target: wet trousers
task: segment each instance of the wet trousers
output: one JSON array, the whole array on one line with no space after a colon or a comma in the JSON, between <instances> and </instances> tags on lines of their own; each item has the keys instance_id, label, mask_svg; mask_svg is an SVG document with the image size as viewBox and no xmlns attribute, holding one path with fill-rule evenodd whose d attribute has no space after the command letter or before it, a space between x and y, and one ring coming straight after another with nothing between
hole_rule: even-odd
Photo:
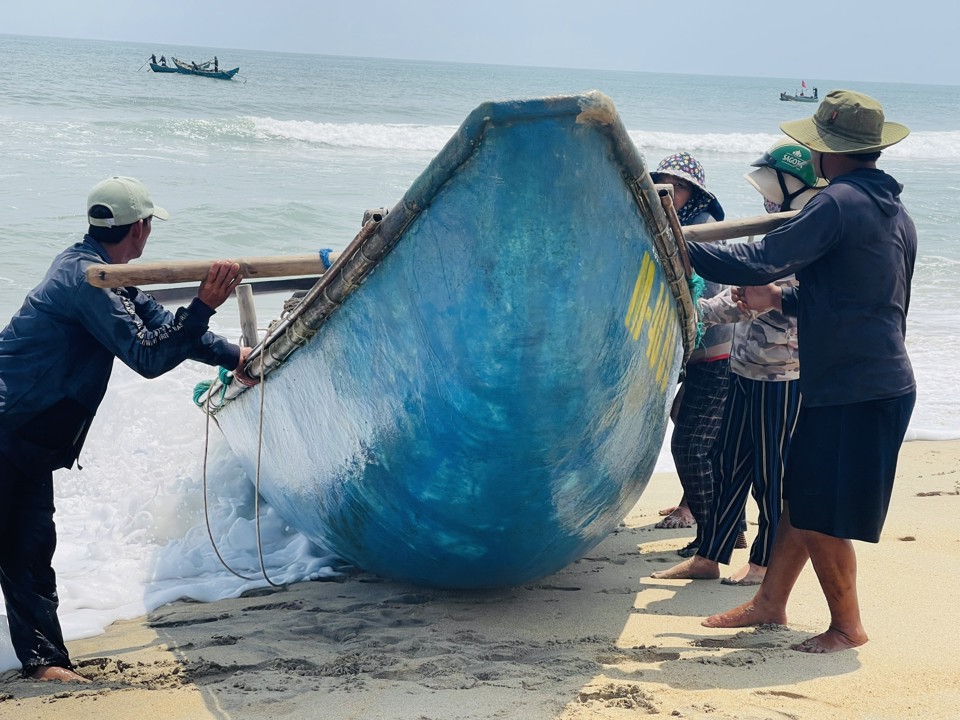
<instances>
[{"instance_id":1,"label":"wet trousers","mask_svg":"<svg viewBox=\"0 0 960 720\"><path fill-rule=\"evenodd\" d=\"M714 476L717 483L709 516L704 525L703 537L697 555L728 565L740 530L748 495L751 489L758 506L758 534L751 546L749 561L765 568L768 564L782 508L782 482L792 435L797 423L801 399L798 380L782 381L762 381L749 379L731 372L726 406L718 443Z\"/></svg>"},{"instance_id":2,"label":"wet trousers","mask_svg":"<svg viewBox=\"0 0 960 720\"><path fill-rule=\"evenodd\" d=\"M52 560L56 545L52 472L46 469L30 471L16 465L4 454L0 454L0 587L3 593L13 648L23 667L24 676L29 675L37 666L48 665L72 668L57 615L59 603Z\"/></svg>"},{"instance_id":3,"label":"wet trousers","mask_svg":"<svg viewBox=\"0 0 960 720\"><path fill-rule=\"evenodd\" d=\"M697 522L697 542L702 538L702 526L709 516L714 489L713 458L727 396L729 369L729 359L688 365L683 383L683 393L671 440L671 451L685 498L692 514Z\"/></svg>"}]
</instances>

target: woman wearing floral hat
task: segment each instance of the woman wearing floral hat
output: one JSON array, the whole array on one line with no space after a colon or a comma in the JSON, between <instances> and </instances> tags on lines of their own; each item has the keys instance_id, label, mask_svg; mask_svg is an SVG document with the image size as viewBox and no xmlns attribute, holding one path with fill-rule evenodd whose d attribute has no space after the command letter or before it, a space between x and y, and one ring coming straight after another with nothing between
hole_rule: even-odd
<instances>
[{"instance_id":1,"label":"woman wearing floral hat","mask_svg":"<svg viewBox=\"0 0 960 720\"><path fill-rule=\"evenodd\" d=\"M733 325L717 325L706 330L685 368L685 376L671 414L674 424L671 442L671 451L683 491L681 504L656 525L661 528L690 527L695 521L697 525L697 538L677 552L683 557L691 557L700 545L703 523L707 517L713 497L714 485L712 457L722 418L728 382L730 345ZM681 225L693 225L723 220L724 212L716 197L706 189L703 166L686 151L663 158L651 176L655 183L672 185L674 205ZM724 285L707 281L702 297L713 297L724 290Z\"/></svg>"}]
</instances>

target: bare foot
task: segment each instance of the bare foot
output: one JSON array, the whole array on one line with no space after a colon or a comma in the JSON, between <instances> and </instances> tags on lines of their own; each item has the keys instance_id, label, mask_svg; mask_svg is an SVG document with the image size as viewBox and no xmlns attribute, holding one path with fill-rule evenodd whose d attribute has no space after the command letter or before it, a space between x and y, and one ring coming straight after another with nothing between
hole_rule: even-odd
<instances>
[{"instance_id":1,"label":"bare foot","mask_svg":"<svg viewBox=\"0 0 960 720\"><path fill-rule=\"evenodd\" d=\"M91 683L89 679L69 669L63 667L42 665L38 667L29 677L36 680L45 681L57 680L64 682L70 682Z\"/></svg>"},{"instance_id":2,"label":"bare foot","mask_svg":"<svg viewBox=\"0 0 960 720\"><path fill-rule=\"evenodd\" d=\"M780 609L765 607L755 599L734 608L726 612L710 616L701 622L703 626L713 628L732 628L747 627L765 624L786 624L787 620L784 609Z\"/></svg>"},{"instance_id":3,"label":"bare foot","mask_svg":"<svg viewBox=\"0 0 960 720\"><path fill-rule=\"evenodd\" d=\"M792 646L792 649L802 652L817 654L831 653L854 648L864 644L869 640L862 626L849 634L831 626L824 633L810 638Z\"/></svg>"},{"instance_id":4,"label":"bare foot","mask_svg":"<svg viewBox=\"0 0 960 720\"><path fill-rule=\"evenodd\" d=\"M684 507L676 507L674 511L665 517L655 525L656 528L665 529L689 528L695 526L695 520L690 510Z\"/></svg>"},{"instance_id":5,"label":"bare foot","mask_svg":"<svg viewBox=\"0 0 960 720\"><path fill-rule=\"evenodd\" d=\"M664 508L658 511L659 516L666 516L670 515L678 509L678 506L669 506L671 507Z\"/></svg>"},{"instance_id":6,"label":"bare foot","mask_svg":"<svg viewBox=\"0 0 960 720\"><path fill-rule=\"evenodd\" d=\"M719 564L701 556L695 555L694 556L666 570L652 573L650 577L658 579L715 579L719 577Z\"/></svg>"},{"instance_id":7,"label":"bare foot","mask_svg":"<svg viewBox=\"0 0 960 720\"><path fill-rule=\"evenodd\" d=\"M742 567L730 576L722 579L721 583L726 585L747 586L760 585L766 573L766 567L752 563L748 563Z\"/></svg>"}]
</instances>

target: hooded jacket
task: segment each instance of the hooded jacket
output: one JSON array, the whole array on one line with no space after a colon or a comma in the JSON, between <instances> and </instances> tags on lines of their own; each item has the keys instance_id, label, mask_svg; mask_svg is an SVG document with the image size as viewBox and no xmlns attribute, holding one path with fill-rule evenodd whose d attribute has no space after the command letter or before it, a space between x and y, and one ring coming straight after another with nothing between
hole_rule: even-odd
<instances>
[{"instance_id":1,"label":"hooded jacket","mask_svg":"<svg viewBox=\"0 0 960 720\"><path fill-rule=\"evenodd\" d=\"M87 429L105 393L115 357L144 377L157 377L189 359L233 369L239 364L240 348L208 331L208 321L215 312L196 297L189 306L172 314L148 295L133 287L109 289L97 288L86 282L86 269L92 265L109 263L109 257L103 247L89 235L82 241L63 251L53 262L41 283L28 294L23 304L0 335L0 449L26 456L27 462L55 467L69 467L79 454Z\"/></svg>"},{"instance_id":2,"label":"hooded jacket","mask_svg":"<svg viewBox=\"0 0 960 720\"><path fill-rule=\"evenodd\" d=\"M900 200L901 186L890 176L878 169L859 169L836 178L804 207L799 214L757 243L737 243L722 247L691 241L688 248L693 268L706 279L737 285L761 285L795 273L800 286L783 291L783 312L798 316L800 386L805 406L839 405L898 397L914 390L915 382L905 345L906 321L917 248L917 233L913 222Z\"/></svg>"}]
</instances>

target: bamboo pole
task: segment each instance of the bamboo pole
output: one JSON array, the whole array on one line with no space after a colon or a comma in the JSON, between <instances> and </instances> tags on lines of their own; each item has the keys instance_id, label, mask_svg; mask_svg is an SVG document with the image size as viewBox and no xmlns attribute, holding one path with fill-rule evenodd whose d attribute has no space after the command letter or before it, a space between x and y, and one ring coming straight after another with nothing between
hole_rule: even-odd
<instances>
[{"instance_id":1,"label":"bamboo pole","mask_svg":"<svg viewBox=\"0 0 960 720\"><path fill-rule=\"evenodd\" d=\"M211 260L198 260L127 264L95 265L87 269L87 281L97 287L110 288L134 285L171 284L200 281L204 279L211 264ZM686 241L708 242L764 234L774 229L795 215L797 210L712 223L682 227L682 234ZM318 254L303 255L251 257L238 259L244 279L279 277L289 277L301 275L321 275L327 269ZM341 253L334 252L329 254L329 261L334 262Z\"/></svg>"},{"instance_id":2,"label":"bamboo pole","mask_svg":"<svg viewBox=\"0 0 960 720\"><path fill-rule=\"evenodd\" d=\"M147 263L96 265L89 267L86 274L88 282L93 286L106 288L155 284L170 284L200 281L205 279L212 261L208 260L192 261L174 261ZM318 253L305 255L252 257L237 259L244 279L276 277L287 277L301 275L322 275L327 268ZM341 254L332 251L329 255L329 262L334 262Z\"/></svg>"},{"instance_id":3,"label":"bamboo pole","mask_svg":"<svg viewBox=\"0 0 960 720\"><path fill-rule=\"evenodd\" d=\"M247 347L255 347L258 343L258 338L256 312L253 296L253 291L250 285L246 284L241 284L236 287L235 293L238 303L240 317L242 344Z\"/></svg>"},{"instance_id":4,"label":"bamboo pole","mask_svg":"<svg viewBox=\"0 0 960 720\"><path fill-rule=\"evenodd\" d=\"M685 240L699 242L711 242L755 235L762 235L775 229L788 220L796 215L799 211L788 211L713 223L707 223L683 227L683 235Z\"/></svg>"}]
</instances>

